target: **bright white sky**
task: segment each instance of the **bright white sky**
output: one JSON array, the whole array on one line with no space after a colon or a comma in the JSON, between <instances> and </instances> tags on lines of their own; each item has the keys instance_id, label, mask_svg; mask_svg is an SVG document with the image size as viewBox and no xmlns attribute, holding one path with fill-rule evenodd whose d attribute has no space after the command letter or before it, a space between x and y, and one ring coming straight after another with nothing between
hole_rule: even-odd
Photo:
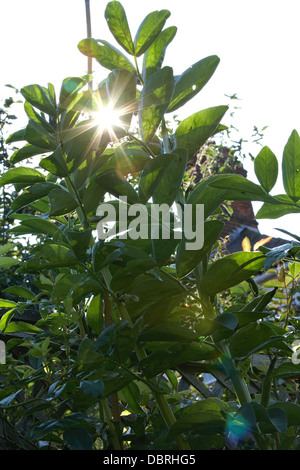
<instances>
[{"instance_id":1,"label":"bright white sky","mask_svg":"<svg viewBox=\"0 0 300 470\"><path fill-rule=\"evenodd\" d=\"M125 9L133 37L139 24L150 11L165 9L171 10L171 16L167 21L166 26L176 25L178 29L177 34L168 49L164 64L174 67L174 74L180 74L191 65L204 57L214 54L220 56L221 62L210 82L193 100L178 111L179 118L184 118L201 109L229 103L225 95L236 94L241 100L232 102L241 108L235 112L234 124L240 131L238 138L249 139L254 125L261 129L264 125L269 127L264 133L263 144L269 146L281 161L284 146L293 128L300 132L300 103L299 28L300 0L243 0L216 0L212 1L190 0L153 0L149 2L138 0L122 0L122 4ZM50 82L59 87L62 79L68 76L79 76L86 73L87 59L77 49L78 42L86 37L85 0L0 0L1 49L0 99L5 98L12 92L3 85L9 83L19 88L34 83L45 85ZM105 23L104 12L107 0L90 0L91 6L93 37L107 40L119 48ZM273 231L271 227L280 227L297 234L296 221L300 219L298 214L271 221L260 221L259 228L263 234L281 236L281 232ZM94 61L95 76L100 80L106 77L107 71ZM250 159L244 163L250 179L256 181ZM256 145L247 147L255 156L261 147ZM276 194L283 192L280 184L271 193ZM225 115L224 124L231 122ZM256 211L260 204L254 206Z\"/></svg>"}]
</instances>

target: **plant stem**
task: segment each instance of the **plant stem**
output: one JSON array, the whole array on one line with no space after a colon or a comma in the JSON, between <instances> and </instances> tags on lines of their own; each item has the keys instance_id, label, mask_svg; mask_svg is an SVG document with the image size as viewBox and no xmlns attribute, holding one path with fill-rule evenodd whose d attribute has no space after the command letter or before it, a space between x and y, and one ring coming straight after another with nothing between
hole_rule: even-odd
<instances>
[{"instance_id":1,"label":"plant stem","mask_svg":"<svg viewBox=\"0 0 300 470\"><path fill-rule=\"evenodd\" d=\"M163 118L161 123L161 127L162 133L163 142L165 153L170 153L171 151L170 145L168 132L166 126L165 119Z\"/></svg>"},{"instance_id":2,"label":"plant stem","mask_svg":"<svg viewBox=\"0 0 300 470\"><path fill-rule=\"evenodd\" d=\"M152 151L148 145L147 145L141 140L135 136L131 133L127 131L127 134L130 138L138 143L145 149L147 153L148 153L153 157L151 158L156 158L156 156Z\"/></svg>"},{"instance_id":3,"label":"plant stem","mask_svg":"<svg viewBox=\"0 0 300 470\"><path fill-rule=\"evenodd\" d=\"M86 19L87 31L87 37L90 38L92 37L91 24L90 2L90 1L91 0L85 0ZM88 74L91 75L92 73L92 57L88 56ZM92 91L93 89L93 87L92 80L91 80L88 85L89 90Z\"/></svg>"},{"instance_id":4,"label":"plant stem","mask_svg":"<svg viewBox=\"0 0 300 470\"><path fill-rule=\"evenodd\" d=\"M101 405L102 405L108 426L111 433L113 444L115 450L122 450L121 447L117 434L114 424L113 424L111 412L108 404L107 399L105 399L101 401Z\"/></svg>"},{"instance_id":5,"label":"plant stem","mask_svg":"<svg viewBox=\"0 0 300 470\"><path fill-rule=\"evenodd\" d=\"M69 191L76 199L79 205L79 208L77 208L77 214L80 221L84 229L87 229L89 225L86 213L83 205L77 190L73 182L69 176L68 175L65 179L67 187Z\"/></svg>"}]
</instances>

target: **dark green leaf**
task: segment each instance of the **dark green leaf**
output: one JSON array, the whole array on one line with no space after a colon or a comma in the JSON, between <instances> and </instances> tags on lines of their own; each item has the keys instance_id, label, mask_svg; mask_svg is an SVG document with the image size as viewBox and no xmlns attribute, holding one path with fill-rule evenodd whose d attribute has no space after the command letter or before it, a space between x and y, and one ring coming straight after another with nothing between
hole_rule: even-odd
<instances>
[{"instance_id":1,"label":"dark green leaf","mask_svg":"<svg viewBox=\"0 0 300 470\"><path fill-rule=\"evenodd\" d=\"M27 142L33 145L44 149L44 151L54 151L58 143L56 137L48 132L43 126L34 120L30 119L28 123L25 131L24 138Z\"/></svg>"},{"instance_id":2,"label":"dark green leaf","mask_svg":"<svg viewBox=\"0 0 300 470\"><path fill-rule=\"evenodd\" d=\"M35 298L35 294L30 290L24 287L20 286L10 286L2 291L28 300L34 300Z\"/></svg>"},{"instance_id":3,"label":"dark green leaf","mask_svg":"<svg viewBox=\"0 0 300 470\"><path fill-rule=\"evenodd\" d=\"M55 188L55 186L53 183L46 182L34 184L25 190L24 190L22 194L13 200L11 204L11 211L17 211L23 207L37 200L41 199L49 194L49 192Z\"/></svg>"},{"instance_id":4,"label":"dark green leaf","mask_svg":"<svg viewBox=\"0 0 300 470\"><path fill-rule=\"evenodd\" d=\"M29 216L20 222L22 223L18 225L9 230L10 233L23 234L45 234L50 236L54 236L54 234L58 231L58 227L53 223L48 220L43 219L37 216Z\"/></svg>"},{"instance_id":5,"label":"dark green leaf","mask_svg":"<svg viewBox=\"0 0 300 470\"><path fill-rule=\"evenodd\" d=\"M144 141L150 142L154 135L165 113L171 99L173 91L173 85L174 81L173 76L173 71L171 67L165 67L149 77L144 86L140 95L139 102L139 121L140 133Z\"/></svg>"},{"instance_id":6,"label":"dark green leaf","mask_svg":"<svg viewBox=\"0 0 300 470\"><path fill-rule=\"evenodd\" d=\"M63 437L64 435L64 441L74 450L92 450L93 444L93 440L91 436L87 430L83 428L76 427L74 428L67 428L64 432Z\"/></svg>"},{"instance_id":7,"label":"dark green leaf","mask_svg":"<svg viewBox=\"0 0 300 470\"><path fill-rule=\"evenodd\" d=\"M60 188L56 188L51 191L48 195L50 203L51 208L50 215L53 216L57 216L69 213L74 211L79 205L77 201L65 190Z\"/></svg>"},{"instance_id":8,"label":"dark green leaf","mask_svg":"<svg viewBox=\"0 0 300 470\"><path fill-rule=\"evenodd\" d=\"M198 151L209 137L213 134L227 110L228 106L219 106L206 109L198 112L183 120L176 129L175 134L176 146L186 148L188 149L190 158Z\"/></svg>"},{"instance_id":9,"label":"dark green leaf","mask_svg":"<svg viewBox=\"0 0 300 470\"><path fill-rule=\"evenodd\" d=\"M130 126L132 115L135 110L136 112L136 80L135 75L127 70L122 70L114 70L107 76L106 83L107 94L111 104L116 112L118 112L120 122L127 128Z\"/></svg>"},{"instance_id":10,"label":"dark green leaf","mask_svg":"<svg viewBox=\"0 0 300 470\"><path fill-rule=\"evenodd\" d=\"M134 47L126 15L125 11L120 2L116 1L112 1L107 4L105 11L105 18L107 22L109 28L116 40L129 54L134 55Z\"/></svg>"},{"instance_id":11,"label":"dark green leaf","mask_svg":"<svg viewBox=\"0 0 300 470\"><path fill-rule=\"evenodd\" d=\"M141 202L145 204L152 196L163 176L168 170L174 160L174 154L162 154L153 159L149 160L145 165L142 172L140 177L139 188L139 197Z\"/></svg>"},{"instance_id":12,"label":"dark green leaf","mask_svg":"<svg viewBox=\"0 0 300 470\"><path fill-rule=\"evenodd\" d=\"M176 79L174 87L174 91L171 102L168 108L167 112L173 112L195 96L207 83L214 73L220 61L219 57L215 56L210 56L197 62L190 67L178 77Z\"/></svg>"},{"instance_id":13,"label":"dark green leaf","mask_svg":"<svg viewBox=\"0 0 300 470\"><path fill-rule=\"evenodd\" d=\"M64 177L68 175L68 169L63 154L61 145L59 145L51 155L42 159L39 165L51 173L57 176Z\"/></svg>"},{"instance_id":14,"label":"dark green leaf","mask_svg":"<svg viewBox=\"0 0 300 470\"><path fill-rule=\"evenodd\" d=\"M210 221L206 221L204 224L204 243L203 247L199 250L188 250L185 248L186 244L186 240L184 237L179 244L176 257L176 267L177 275L180 279L185 276L191 272L204 258L211 250L219 236L223 228L224 224L219 221L214 220Z\"/></svg>"},{"instance_id":15,"label":"dark green leaf","mask_svg":"<svg viewBox=\"0 0 300 470\"><path fill-rule=\"evenodd\" d=\"M248 324L237 330L234 334L229 340L230 346L230 350L233 357L244 357L254 353L262 350L277 343L283 339L279 336L276 336L273 329L266 323L258 323L254 322Z\"/></svg>"},{"instance_id":16,"label":"dark green leaf","mask_svg":"<svg viewBox=\"0 0 300 470\"><path fill-rule=\"evenodd\" d=\"M104 392L104 384L102 380L82 380L80 383L80 389L86 394L92 397L93 398L103 398Z\"/></svg>"},{"instance_id":17,"label":"dark green leaf","mask_svg":"<svg viewBox=\"0 0 300 470\"><path fill-rule=\"evenodd\" d=\"M254 164L255 173L260 183L265 190L269 193L274 186L277 180L278 172L278 162L276 157L269 147L264 146L255 159Z\"/></svg>"},{"instance_id":18,"label":"dark green leaf","mask_svg":"<svg viewBox=\"0 0 300 470\"><path fill-rule=\"evenodd\" d=\"M134 40L134 47L135 55L138 57L144 53L151 45L164 27L166 21L170 15L170 12L167 10L162 10L160 11L154 11L147 15L139 27Z\"/></svg>"},{"instance_id":19,"label":"dark green leaf","mask_svg":"<svg viewBox=\"0 0 300 470\"><path fill-rule=\"evenodd\" d=\"M153 202L156 204L167 204L171 207L175 200L178 192L180 188L185 171L188 159L188 152L184 149L178 148L172 153L173 157L172 162L159 180L159 181L153 193Z\"/></svg>"},{"instance_id":20,"label":"dark green leaf","mask_svg":"<svg viewBox=\"0 0 300 470\"><path fill-rule=\"evenodd\" d=\"M157 72L161 68L165 55L166 49L169 44L173 39L177 31L176 27L172 26L172 27L167 28L160 33L153 43L144 54L143 65L143 78L144 82L153 74Z\"/></svg>"},{"instance_id":21,"label":"dark green leaf","mask_svg":"<svg viewBox=\"0 0 300 470\"><path fill-rule=\"evenodd\" d=\"M300 198L300 138L296 130L293 130L284 149L282 161L282 173L283 185L287 195L294 201L297 202Z\"/></svg>"},{"instance_id":22,"label":"dark green leaf","mask_svg":"<svg viewBox=\"0 0 300 470\"><path fill-rule=\"evenodd\" d=\"M14 152L12 156L10 158L10 163L13 164L19 163L19 162L29 158L36 155L40 155L46 151L44 149L30 144L26 144L25 146L18 150Z\"/></svg>"},{"instance_id":23,"label":"dark green leaf","mask_svg":"<svg viewBox=\"0 0 300 470\"><path fill-rule=\"evenodd\" d=\"M11 322L6 326L5 330L5 334L19 333L23 333L23 332L36 334L42 332L42 330L36 326L25 322L19 321L15 322Z\"/></svg>"}]
</instances>

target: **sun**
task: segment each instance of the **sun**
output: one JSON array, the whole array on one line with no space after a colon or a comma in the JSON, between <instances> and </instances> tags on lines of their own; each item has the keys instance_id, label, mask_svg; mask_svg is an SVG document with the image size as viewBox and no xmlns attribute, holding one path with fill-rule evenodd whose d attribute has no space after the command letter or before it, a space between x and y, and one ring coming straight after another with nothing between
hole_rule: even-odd
<instances>
[{"instance_id":1,"label":"sun","mask_svg":"<svg viewBox=\"0 0 300 470\"><path fill-rule=\"evenodd\" d=\"M102 106L101 108L99 107L98 111L94 112L93 115L94 120L96 121L100 129L112 130L114 126L122 127L122 123L120 119L121 114L120 111L116 110L113 106L108 104L107 106Z\"/></svg>"}]
</instances>

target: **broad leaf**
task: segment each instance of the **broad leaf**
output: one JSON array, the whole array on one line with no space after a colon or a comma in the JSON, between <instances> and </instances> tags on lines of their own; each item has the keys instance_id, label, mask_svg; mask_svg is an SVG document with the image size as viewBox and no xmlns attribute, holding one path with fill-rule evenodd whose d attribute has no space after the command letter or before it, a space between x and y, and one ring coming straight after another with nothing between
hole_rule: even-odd
<instances>
[{"instance_id":1,"label":"broad leaf","mask_svg":"<svg viewBox=\"0 0 300 470\"><path fill-rule=\"evenodd\" d=\"M244 326L236 331L229 341L230 351L233 357L244 357L249 355L263 350L268 347L273 347L275 343L282 341L282 337L275 335L274 331L269 324L261 322L259 323L253 322Z\"/></svg>"},{"instance_id":2,"label":"broad leaf","mask_svg":"<svg viewBox=\"0 0 300 470\"><path fill-rule=\"evenodd\" d=\"M131 62L117 49L107 42L102 40L88 39L83 39L78 45L79 50L85 55L90 57L94 57L102 66L110 70L113 70L118 68L128 70L135 73L135 68Z\"/></svg>"},{"instance_id":3,"label":"broad leaf","mask_svg":"<svg viewBox=\"0 0 300 470\"><path fill-rule=\"evenodd\" d=\"M164 27L166 21L170 15L170 12L167 10L162 10L160 11L154 11L147 15L139 27L134 39L134 48L135 56L138 57L144 53L151 45Z\"/></svg>"},{"instance_id":4,"label":"broad leaf","mask_svg":"<svg viewBox=\"0 0 300 470\"><path fill-rule=\"evenodd\" d=\"M176 267L177 275L180 279L185 276L191 272L204 258L208 254L209 254L220 234L223 228L224 224L219 221L211 220L213 221L206 221L204 224L204 243L203 247L199 250L187 250L185 247L186 243L186 239L184 237L179 244L176 257Z\"/></svg>"},{"instance_id":5,"label":"broad leaf","mask_svg":"<svg viewBox=\"0 0 300 470\"><path fill-rule=\"evenodd\" d=\"M73 197L70 193L58 187L51 191L48 195L51 208L50 215L55 216L63 215L74 211L79 205L77 201Z\"/></svg>"},{"instance_id":6,"label":"broad leaf","mask_svg":"<svg viewBox=\"0 0 300 470\"><path fill-rule=\"evenodd\" d=\"M25 146L18 150L16 150L10 158L10 163L14 165L15 164L20 162L33 156L43 154L45 151L45 149L34 145L28 144L25 145Z\"/></svg>"},{"instance_id":7,"label":"broad leaf","mask_svg":"<svg viewBox=\"0 0 300 470\"><path fill-rule=\"evenodd\" d=\"M169 67L165 67L149 77L144 86L140 95L139 102L139 121L140 133L144 141L150 142L155 134L157 129L160 124L162 119L171 99L173 91L173 70Z\"/></svg>"},{"instance_id":8,"label":"broad leaf","mask_svg":"<svg viewBox=\"0 0 300 470\"><path fill-rule=\"evenodd\" d=\"M185 171L188 159L188 154L186 149L177 148L172 154L173 158L172 163L168 167L160 179L153 193L153 202L156 204L161 204L165 203L171 206L175 200L178 192L180 188Z\"/></svg>"},{"instance_id":9,"label":"broad leaf","mask_svg":"<svg viewBox=\"0 0 300 470\"><path fill-rule=\"evenodd\" d=\"M294 201L297 202L300 198L300 138L296 130L293 130L284 149L282 161L282 171L283 185L287 195Z\"/></svg>"},{"instance_id":10,"label":"broad leaf","mask_svg":"<svg viewBox=\"0 0 300 470\"><path fill-rule=\"evenodd\" d=\"M135 75L127 70L113 70L108 76L106 80L107 95L114 110L118 113L119 119L126 128L130 126L132 115L135 110L136 112L136 82Z\"/></svg>"},{"instance_id":11,"label":"broad leaf","mask_svg":"<svg viewBox=\"0 0 300 470\"><path fill-rule=\"evenodd\" d=\"M100 294L94 296L91 301L88 308L87 313L86 319L88 324L97 335L101 333L103 326L103 320L102 303L102 299Z\"/></svg>"},{"instance_id":12,"label":"broad leaf","mask_svg":"<svg viewBox=\"0 0 300 470\"><path fill-rule=\"evenodd\" d=\"M48 132L43 126L34 120L30 119L28 122L24 135L24 139L29 143L33 145L44 149L44 151L54 151L58 143L56 137Z\"/></svg>"},{"instance_id":13,"label":"broad leaf","mask_svg":"<svg viewBox=\"0 0 300 470\"><path fill-rule=\"evenodd\" d=\"M7 257L3 256L1 257L0 258L0 269L7 269L13 267L11 266L15 266L20 263L20 260L11 257Z\"/></svg>"},{"instance_id":14,"label":"broad leaf","mask_svg":"<svg viewBox=\"0 0 300 470\"><path fill-rule=\"evenodd\" d=\"M44 112L52 116L56 116L57 112L56 108L53 104L51 99L49 99L49 92L44 88L39 85L36 84L27 86L21 89L21 93L26 100L35 107Z\"/></svg>"},{"instance_id":15,"label":"broad leaf","mask_svg":"<svg viewBox=\"0 0 300 470\"><path fill-rule=\"evenodd\" d=\"M228 200L243 201L263 201L272 203L277 205L278 201L270 195L260 186L256 184L244 177L240 175L233 175L229 174L227 175L218 175L212 178L210 185L215 188L219 188L226 191L224 195L224 199Z\"/></svg>"},{"instance_id":16,"label":"broad leaf","mask_svg":"<svg viewBox=\"0 0 300 470\"><path fill-rule=\"evenodd\" d=\"M277 180L278 172L278 162L276 157L269 147L264 146L255 159L254 164L255 173L260 183L265 190L269 193L274 186Z\"/></svg>"},{"instance_id":17,"label":"broad leaf","mask_svg":"<svg viewBox=\"0 0 300 470\"><path fill-rule=\"evenodd\" d=\"M175 136L176 146L186 148L188 149L190 158L199 150L206 141L216 130L220 122L229 107L226 106L219 106L206 109L198 112L185 119L180 123L175 132Z\"/></svg>"},{"instance_id":18,"label":"broad leaf","mask_svg":"<svg viewBox=\"0 0 300 470\"><path fill-rule=\"evenodd\" d=\"M255 252L237 252L226 256L212 263L204 275L199 286L201 293L206 296L212 296L238 284L263 269L265 257L261 253Z\"/></svg>"},{"instance_id":19,"label":"broad leaf","mask_svg":"<svg viewBox=\"0 0 300 470\"><path fill-rule=\"evenodd\" d=\"M7 184L13 184L20 183L23 185L29 186L35 183L37 183L45 180L44 175L40 172L32 168L22 167L18 167L7 170L0 179L0 187L1 187Z\"/></svg>"},{"instance_id":20,"label":"broad leaf","mask_svg":"<svg viewBox=\"0 0 300 470\"><path fill-rule=\"evenodd\" d=\"M54 236L57 231L59 230L57 226L53 223L48 220L43 219L37 216L28 216L26 219L22 220L20 224L11 228L8 232L20 235L23 234L34 234L38 235L41 234L45 234L50 236Z\"/></svg>"},{"instance_id":21,"label":"broad leaf","mask_svg":"<svg viewBox=\"0 0 300 470\"><path fill-rule=\"evenodd\" d=\"M153 43L144 54L143 63L143 78L144 82L153 74L157 72L161 68L165 55L166 49L169 44L173 39L177 31L177 27L173 26L168 28L167 28L160 33Z\"/></svg>"},{"instance_id":22,"label":"broad leaf","mask_svg":"<svg viewBox=\"0 0 300 470\"><path fill-rule=\"evenodd\" d=\"M116 1L112 1L107 4L105 11L105 18L107 22L109 28L116 40L129 54L134 55L134 47L126 15L125 11L123 7L120 2Z\"/></svg>"},{"instance_id":23,"label":"broad leaf","mask_svg":"<svg viewBox=\"0 0 300 470\"><path fill-rule=\"evenodd\" d=\"M273 197L279 202L276 204L272 204L265 202L258 211L255 218L262 219L275 219L291 213L300 213L300 205L293 203L289 196L285 195L277 195Z\"/></svg>"},{"instance_id":24,"label":"broad leaf","mask_svg":"<svg viewBox=\"0 0 300 470\"><path fill-rule=\"evenodd\" d=\"M197 62L190 67L178 77L176 79L174 86L174 91L171 102L168 108L167 112L173 112L183 105L201 91L201 90L213 75L220 61L220 59L216 56L210 56Z\"/></svg>"},{"instance_id":25,"label":"broad leaf","mask_svg":"<svg viewBox=\"0 0 300 470\"><path fill-rule=\"evenodd\" d=\"M61 145L59 145L51 155L42 159L40 162L40 167L45 169L51 173L57 176L64 177L68 175L68 169L63 153Z\"/></svg>"},{"instance_id":26,"label":"broad leaf","mask_svg":"<svg viewBox=\"0 0 300 470\"><path fill-rule=\"evenodd\" d=\"M55 188L55 184L48 182L38 183L34 184L28 188L23 191L20 196L16 197L11 204L11 211L17 211L23 207L37 200L41 199L49 194L49 192Z\"/></svg>"},{"instance_id":27,"label":"broad leaf","mask_svg":"<svg viewBox=\"0 0 300 470\"><path fill-rule=\"evenodd\" d=\"M160 154L154 159L149 160L145 165L141 174L139 184L139 195L141 203L146 203L152 196L155 190L165 174L169 169L171 165L174 160L174 154Z\"/></svg>"}]
</instances>

